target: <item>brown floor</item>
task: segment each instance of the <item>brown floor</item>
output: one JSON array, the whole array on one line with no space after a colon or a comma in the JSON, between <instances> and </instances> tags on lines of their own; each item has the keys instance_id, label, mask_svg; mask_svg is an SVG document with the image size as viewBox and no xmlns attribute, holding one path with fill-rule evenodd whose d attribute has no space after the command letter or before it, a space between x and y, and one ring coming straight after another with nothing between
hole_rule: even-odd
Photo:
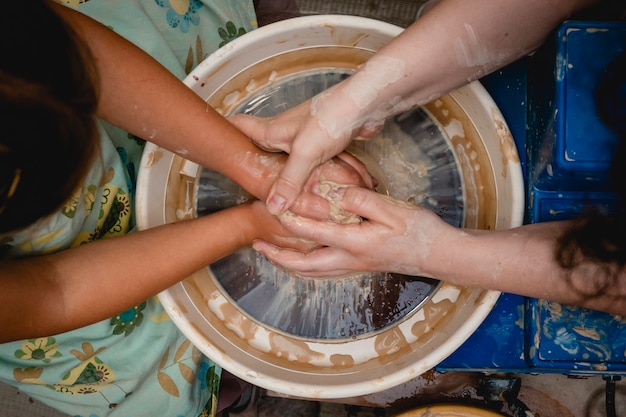
<instances>
[{"instance_id":1,"label":"brown floor","mask_svg":"<svg viewBox=\"0 0 626 417\"><path fill-rule=\"evenodd\" d=\"M245 410L237 414L231 413L231 417L391 417L430 404L466 404L498 412L505 416L514 416L508 403L486 396L476 383L484 374L461 373L431 374L418 378L389 391L373 394L366 397L349 399L338 402L320 402L283 398L277 394L258 389L255 399ZM605 398L606 383L600 376L583 378L544 374L542 375L509 375L505 377L521 377L521 386L517 398L528 411L525 417L607 417ZM615 403L617 416L626 416L626 381L617 381L616 386ZM381 407L372 407L355 404L364 402L379 403ZM381 406L392 401L393 405ZM500 378L506 376L489 376L493 378ZM496 391L491 391L492 397Z\"/></svg>"},{"instance_id":2,"label":"brown floor","mask_svg":"<svg viewBox=\"0 0 626 417\"><path fill-rule=\"evenodd\" d=\"M465 403L498 410L505 416L513 416L505 403L495 402L488 404L480 394L476 385L472 383L480 374L450 373L418 378L394 389L362 398L350 399L339 402L318 402L307 400L286 398L257 388L253 399L246 409L238 413L231 413L228 417L391 417L407 410L430 403ZM521 375L522 381L521 388L518 398L527 406L531 413L526 417L607 417L605 407L605 381L600 377L574 378L561 375ZM66 417L33 400L28 396L0 383L0 417ZM626 416L626 381L617 381L615 403L617 416ZM365 401L381 404L380 408L354 404ZM395 407L381 406L389 402L396 402Z\"/></svg>"},{"instance_id":3,"label":"brown floor","mask_svg":"<svg viewBox=\"0 0 626 417\"><path fill-rule=\"evenodd\" d=\"M414 21L420 8L427 0L349 0L335 1L329 0L295 0L302 14L348 14L372 18L385 21L392 24L402 27L406 27Z\"/></svg>"}]
</instances>

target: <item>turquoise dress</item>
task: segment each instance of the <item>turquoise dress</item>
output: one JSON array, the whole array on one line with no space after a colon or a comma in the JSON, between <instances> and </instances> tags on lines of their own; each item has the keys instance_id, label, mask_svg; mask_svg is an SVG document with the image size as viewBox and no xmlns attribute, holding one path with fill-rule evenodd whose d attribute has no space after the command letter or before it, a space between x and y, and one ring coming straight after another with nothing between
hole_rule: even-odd
<instances>
[{"instance_id":1,"label":"turquoise dress","mask_svg":"<svg viewBox=\"0 0 626 417\"><path fill-rule=\"evenodd\" d=\"M215 415L221 369L188 341L171 321L155 297L104 321L62 334L0 344L0 379L68 415L85 417L122 416L196 417ZM0 236L0 256L6 259L54 252L93 241L130 233L134 228L134 188L144 140L100 121L101 158L92 168L83 185L67 202L60 212L16 234ZM76 0L63 2L98 20L145 50L181 79L209 54L238 36L255 28L256 22L252 1L146 0ZM107 302L93 293L93 304Z\"/></svg>"}]
</instances>

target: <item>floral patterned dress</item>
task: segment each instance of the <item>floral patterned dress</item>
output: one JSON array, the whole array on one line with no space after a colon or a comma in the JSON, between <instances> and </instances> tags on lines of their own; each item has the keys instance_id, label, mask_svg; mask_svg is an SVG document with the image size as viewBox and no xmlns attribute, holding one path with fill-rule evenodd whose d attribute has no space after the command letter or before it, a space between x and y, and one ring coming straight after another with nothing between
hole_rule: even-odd
<instances>
[{"instance_id":1,"label":"floral patterned dress","mask_svg":"<svg viewBox=\"0 0 626 417\"><path fill-rule=\"evenodd\" d=\"M122 416L194 417L215 414L221 369L202 354L175 327L156 298L148 300L107 320L62 334L0 344L0 380L69 415L85 417ZM181 79L209 54L238 36L255 28L256 23L252 1L222 0L67 0L61 2L91 16L141 47ZM11 258L51 253L71 247L132 232L134 225L133 210L135 181L144 141L100 121L101 158L92 168L83 185L58 213L16 234L0 237L0 258ZM107 302L93 293L93 304Z\"/></svg>"}]
</instances>

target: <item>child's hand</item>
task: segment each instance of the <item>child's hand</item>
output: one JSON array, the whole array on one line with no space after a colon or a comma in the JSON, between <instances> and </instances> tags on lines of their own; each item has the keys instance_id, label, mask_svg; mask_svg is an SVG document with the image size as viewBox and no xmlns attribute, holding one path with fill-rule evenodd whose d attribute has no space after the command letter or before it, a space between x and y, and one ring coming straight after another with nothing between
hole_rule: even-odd
<instances>
[{"instance_id":1,"label":"child's hand","mask_svg":"<svg viewBox=\"0 0 626 417\"><path fill-rule=\"evenodd\" d=\"M292 232L285 228L277 217L268 212L263 202L256 200L250 204L249 219L247 220L252 229L250 235L250 244L259 239L268 242L279 247L304 253L317 247L316 243L297 236Z\"/></svg>"}]
</instances>

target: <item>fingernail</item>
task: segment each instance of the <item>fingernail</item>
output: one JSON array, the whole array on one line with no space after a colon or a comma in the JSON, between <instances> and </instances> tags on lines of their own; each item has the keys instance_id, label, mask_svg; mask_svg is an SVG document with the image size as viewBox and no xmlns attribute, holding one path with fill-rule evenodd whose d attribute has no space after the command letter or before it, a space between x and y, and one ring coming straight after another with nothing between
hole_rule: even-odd
<instances>
[{"instance_id":1,"label":"fingernail","mask_svg":"<svg viewBox=\"0 0 626 417\"><path fill-rule=\"evenodd\" d=\"M258 240L256 240L252 242L252 248L257 252L263 253L263 245L261 242L260 244Z\"/></svg>"},{"instance_id":2,"label":"fingernail","mask_svg":"<svg viewBox=\"0 0 626 417\"><path fill-rule=\"evenodd\" d=\"M272 246L261 240L256 240L252 242L252 248L258 253L265 255L269 254L276 253L276 249Z\"/></svg>"},{"instance_id":3,"label":"fingernail","mask_svg":"<svg viewBox=\"0 0 626 417\"><path fill-rule=\"evenodd\" d=\"M284 210L286 204L286 200L282 197L277 195L273 195L266 203L267 209L270 213L276 215L281 214Z\"/></svg>"}]
</instances>

